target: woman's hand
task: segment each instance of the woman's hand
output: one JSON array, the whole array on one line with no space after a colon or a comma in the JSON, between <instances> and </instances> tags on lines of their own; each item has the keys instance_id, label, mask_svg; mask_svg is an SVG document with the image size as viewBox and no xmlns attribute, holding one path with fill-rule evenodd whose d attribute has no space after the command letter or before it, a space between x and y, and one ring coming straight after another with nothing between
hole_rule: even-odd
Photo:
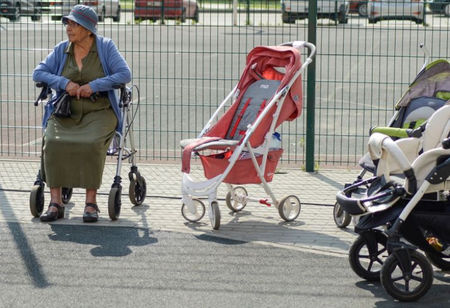
<instances>
[{"instance_id":1,"label":"woman's hand","mask_svg":"<svg viewBox=\"0 0 450 308\"><path fill-rule=\"evenodd\" d=\"M71 96L76 96L77 94L78 89L80 88L79 84L75 83L76 82L69 81L69 82L66 87L66 92Z\"/></svg>"},{"instance_id":2,"label":"woman's hand","mask_svg":"<svg viewBox=\"0 0 450 308\"><path fill-rule=\"evenodd\" d=\"M80 99L80 97L89 98L93 93L89 84L86 84L78 88L78 90L76 92L77 99Z\"/></svg>"}]
</instances>

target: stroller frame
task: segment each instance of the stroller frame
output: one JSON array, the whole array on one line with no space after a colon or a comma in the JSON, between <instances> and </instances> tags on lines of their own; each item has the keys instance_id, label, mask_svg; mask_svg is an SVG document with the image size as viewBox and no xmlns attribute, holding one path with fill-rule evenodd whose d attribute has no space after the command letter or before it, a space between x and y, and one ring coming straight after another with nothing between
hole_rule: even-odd
<instances>
[{"instance_id":1,"label":"stroller frame","mask_svg":"<svg viewBox=\"0 0 450 308\"><path fill-rule=\"evenodd\" d=\"M133 87L135 87L138 93L137 108L139 108L139 90L136 86L128 87L123 84L113 87L119 91L119 107L121 112L123 124L120 132L116 130L112 141L106 155L117 157L117 164L114 179L108 198L108 213L111 220L117 220L119 217L122 203L121 201L122 183L121 172L123 161L128 159L131 165L128 175L129 181L129 198L132 204L138 206L143 204L146 196L146 183L145 179L138 170L135 160L135 155L137 151L135 147L134 136L132 126L135 114L132 116L130 111L133 104L132 93ZM30 208L31 214L35 217L40 217L44 208L44 191L45 183L41 175L41 170L39 170L37 176L30 193ZM48 101L52 94L52 90L45 84L37 82L36 86L42 89L34 105L37 106L45 101ZM68 187L62 187L62 199L64 204L69 203L72 196L73 189Z\"/></svg>"},{"instance_id":2,"label":"stroller frame","mask_svg":"<svg viewBox=\"0 0 450 308\"><path fill-rule=\"evenodd\" d=\"M183 173L182 184L182 206L181 211L184 218L191 222L198 222L205 215L205 206L201 200L195 197L207 196L209 205L208 212L211 225L216 231L220 226L220 212L217 199L217 189L230 173L244 151L248 152L251 161L263 188L271 200L250 197L244 186L235 186L226 182L227 190L226 203L229 209L235 212L241 211L246 205L248 201L255 201L268 206L274 205L278 210L281 217L286 221L292 221L299 215L301 205L298 197L291 195L284 198L279 201L275 196L266 179L265 174L269 154L270 140L275 129L285 99L291 87L299 76L303 74L307 66L311 63L315 53L315 45L302 41L290 42L282 45L298 48L307 48L310 52L309 56L285 86L273 96L253 123L249 124L242 140L225 140L211 141L195 147L193 155L197 152L215 146L225 148L235 147L228 161L228 165L222 173L204 181L196 182L188 173ZM276 104L276 109L273 115L273 119L268 130L265 135L263 144L258 149L258 153L263 153L259 163L254 148L251 144L250 138L269 112ZM211 117L198 136L199 139L209 130L229 101L238 96L236 85L233 90L228 94Z\"/></svg>"}]
</instances>

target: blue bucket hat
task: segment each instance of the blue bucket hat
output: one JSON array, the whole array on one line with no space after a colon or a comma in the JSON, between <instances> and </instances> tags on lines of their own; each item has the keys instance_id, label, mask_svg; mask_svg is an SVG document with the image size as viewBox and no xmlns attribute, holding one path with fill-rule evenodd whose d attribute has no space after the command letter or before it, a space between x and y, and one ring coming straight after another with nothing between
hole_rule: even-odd
<instances>
[{"instance_id":1,"label":"blue bucket hat","mask_svg":"<svg viewBox=\"0 0 450 308\"><path fill-rule=\"evenodd\" d=\"M82 26L94 34L96 34L96 26L98 22L98 17L95 11L91 7L84 5L75 5L72 9L69 15L63 17L61 22L65 23L69 20L73 21Z\"/></svg>"}]
</instances>

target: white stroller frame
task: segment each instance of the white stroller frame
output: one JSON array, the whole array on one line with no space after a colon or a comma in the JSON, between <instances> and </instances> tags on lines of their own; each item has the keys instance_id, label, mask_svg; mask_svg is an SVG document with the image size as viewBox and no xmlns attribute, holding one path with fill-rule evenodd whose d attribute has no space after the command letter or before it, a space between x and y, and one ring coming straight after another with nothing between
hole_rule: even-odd
<instances>
[{"instance_id":1,"label":"white stroller frame","mask_svg":"<svg viewBox=\"0 0 450 308\"><path fill-rule=\"evenodd\" d=\"M248 125L243 140L225 140L213 141L196 147L193 151L199 151L215 145L220 146L237 146L229 159L229 163L224 172L211 179L197 182L187 173L183 173L182 184L182 214L185 219L191 222L198 222L205 215L205 205L196 197L207 196L209 205L208 214L213 229L217 230L220 226L220 213L217 198L217 189L235 165L243 151L247 151L249 154L265 192L270 197L271 201L249 197L246 189L242 186L233 187L233 185L226 183L228 191L226 198L226 204L234 212L242 210L246 205L248 201L256 201L268 206L275 205L284 221L292 221L299 215L301 205L298 197L291 195L278 201L264 177L270 143L271 138L286 96L295 81L312 61L317 49L312 43L301 41L284 44L298 49L307 48L310 54L285 87L276 93L258 116L254 123ZM274 104L278 105L273 120L267 133L263 145L257 148L253 148L249 141L254 131L261 123ZM199 139L209 130L218 117L221 111L229 101L234 102L238 95L236 86L220 104L198 136ZM261 166L257 162L255 150L263 155ZM180 144L183 148L184 141Z\"/></svg>"},{"instance_id":2,"label":"white stroller frame","mask_svg":"<svg viewBox=\"0 0 450 308\"><path fill-rule=\"evenodd\" d=\"M121 182L121 170L123 160L128 159L131 165L130 171L128 175L130 181L129 190L129 196L130 200L133 205L141 205L145 199L146 195L146 184L145 179L139 172L135 162L135 155L137 151L135 147L134 136L132 126L137 109L132 117L130 111L133 104L132 95L132 88L123 84L113 87L119 90L119 106L122 117L122 128L120 132L116 131L110 146L106 154L108 156L116 156L118 160L113 184L112 184L108 199L108 212L111 220L117 220L120 214L121 204L121 193L122 189ZM35 217L40 217L44 208L44 191L45 183L41 176L41 171L39 170L30 194L30 208L31 214ZM52 96L52 90L46 85L38 82L37 87L42 87L42 91L33 105L37 106L47 100ZM72 196L72 188L62 187L62 197L63 203L67 204L70 200ZM137 105L139 109L139 90L136 86L132 86L136 88L138 94ZM95 99L95 95L91 97Z\"/></svg>"}]
</instances>

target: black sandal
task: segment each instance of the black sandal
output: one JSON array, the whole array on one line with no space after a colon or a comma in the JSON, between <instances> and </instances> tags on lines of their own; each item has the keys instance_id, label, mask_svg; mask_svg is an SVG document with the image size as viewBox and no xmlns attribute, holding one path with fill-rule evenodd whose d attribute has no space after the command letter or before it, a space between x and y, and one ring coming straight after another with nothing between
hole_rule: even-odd
<instances>
[{"instance_id":1,"label":"black sandal","mask_svg":"<svg viewBox=\"0 0 450 308\"><path fill-rule=\"evenodd\" d=\"M64 213L65 207L57 203L50 203L47 210L44 214L40 216L40 220L43 222L49 222L54 221L58 219L64 218ZM53 207L57 209L57 211L48 211Z\"/></svg>"},{"instance_id":2,"label":"black sandal","mask_svg":"<svg viewBox=\"0 0 450 308\"><path fill-rule=\"evenodd\" d=\"M83 214L83 222L97 222L98 220L98 214L100 211L97 205L98 204L90 203L86 203L85 210ZM90 207L91 207L95 209L97 211L91 213L86 211L86 208Z\"/></svg>"}]
</instances>

